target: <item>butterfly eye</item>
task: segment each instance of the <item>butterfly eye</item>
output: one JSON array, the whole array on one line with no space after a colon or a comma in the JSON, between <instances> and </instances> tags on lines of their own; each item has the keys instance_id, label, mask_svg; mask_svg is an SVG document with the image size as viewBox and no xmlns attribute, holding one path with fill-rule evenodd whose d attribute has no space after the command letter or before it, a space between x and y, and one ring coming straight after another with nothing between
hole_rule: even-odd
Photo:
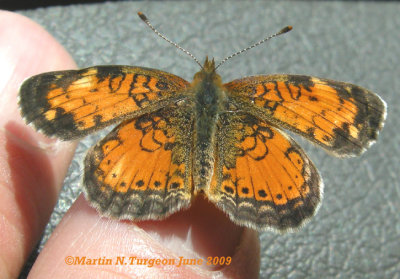
<instances>
[{"instance_id":1,"label":"butterfly eye","mask_svg":"<svg viewBox=\"0 0 400 279\"><path fill-rule=\"evenodd\" d=\"M222 84L222 80L220 76L221 75L215 74L213 77L213 82L218 84Z\"/></svg>"}]
</instances>

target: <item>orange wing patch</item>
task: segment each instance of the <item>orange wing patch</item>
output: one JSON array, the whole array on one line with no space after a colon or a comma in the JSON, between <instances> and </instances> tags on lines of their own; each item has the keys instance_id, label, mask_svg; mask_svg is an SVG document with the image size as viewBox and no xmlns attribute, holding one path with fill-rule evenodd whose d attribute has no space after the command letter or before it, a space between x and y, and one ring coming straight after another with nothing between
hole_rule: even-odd
<instances>
[{"instance_id":1,"label":"orange wing patch","mask_svg":"<svg viewBox=\"0 0 400 279\"><path fill-rule=\"evenodd\" d=\"M182 98L180 94L189 84L186 80L165 72L145 68L125 66L99 66L80 70L44 73L30 78L23 83L20 90L20 104L23 116L37 128L43 131L46 135L59 137L65 140L77 138L116 122L156 110Z\"/></svg>"},{"instance_id":2,"label":"orange wing patch","mask_svg":"<svg viewBox=\"0 0 400 279\"><path fill-rule=\"evenodd\" d=\"M233 101L239 108L248 111L260 118L298 133L323 147L337 156L349 156L361 154L372 143L376 140L379 131L382 127L386 112L384 102L375 94L361 87L346 83L306 76L288 75L273 75L269 76L261 76L249 77L233 81L224 85L230 94Z\"/></svg>"},{"instance_id":3,"label":"orange wing patch","mask_svg":"<svg viewBox=\"0 0 400 279\"><path fill-rule=\"evenodd\" d=\"M314 215L322 197L322 183L316 168L295 142L276 129L252 116L247 114L238 114L226 113L221 118L221 123L218 135L217 152L215 170L211 185L207 193L208 198L229 215L234 222L260 230L271 228L282 231L297 227L307 219Z\"/></svg>"},{"instance_id":4,"label":"orange wing patch","mask_svg":"<svg viewBox=\"0 0 400 279\"><path fill-rule=\"evenodd\" d=\"M85 162L84 190L87 198L102 214L123 219L137 220L152 219L160 219L190 205L192 193L190 144L192 116L190 112L182 106L172 106L151 114L146 114L134 120L130 120L122 123L88 152Z\"/></svg>"}]
</instances>

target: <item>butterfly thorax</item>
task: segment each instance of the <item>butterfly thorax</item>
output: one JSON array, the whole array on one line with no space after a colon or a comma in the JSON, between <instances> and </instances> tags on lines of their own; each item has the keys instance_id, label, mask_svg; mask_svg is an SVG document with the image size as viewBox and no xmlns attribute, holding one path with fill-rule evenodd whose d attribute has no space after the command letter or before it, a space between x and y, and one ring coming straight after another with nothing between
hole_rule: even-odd
<instances>
[{"instance_id":1,"label":"butterfly thorax","mask_svg":"<svg viewBox=\"0 0 400 279\"><path fill-rule=\"evenodd\" d=\"M226 96L222 86L221 77L216 73L214 60L209 61L207 57L201 71L195 74L194 79L191 86L194 99L194 111L195 115L194 128L194 136L193 173L193 180L196 192L208 187L213 173L214 161L215 136L217 127L218 116L222 109L226 100Z\"/></svg>"}]
</instances>

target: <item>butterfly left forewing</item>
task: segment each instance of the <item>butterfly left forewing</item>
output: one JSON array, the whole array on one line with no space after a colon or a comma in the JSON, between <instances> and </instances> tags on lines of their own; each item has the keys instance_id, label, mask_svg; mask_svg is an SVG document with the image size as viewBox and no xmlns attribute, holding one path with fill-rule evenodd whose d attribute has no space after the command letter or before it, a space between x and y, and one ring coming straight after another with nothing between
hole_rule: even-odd
<instances>
[{"instance_id":1,"label":"butterfly left forewing","mask_svg":"<svg viewBox=\"0 0 400 279\"><path fill-rule=\"evenodd\" d=\"M28 123L32 123L36 128L48 136L55 136L64 140L69 140L82 137L92 132L103 128L108 125L155 110L178 100L189 83L179 77L162 71L140 67L126 66L98 66L84 69L43 73L27 79L22 85L19 92L21 113Z\"/></svg>"},{"instance_id":2,"label":"butterfly left forewing","mask_svg":"<svg viewBox=\"0 0 400 279\"><path fill-rule=\"evenodd\" d=\"M217 137L216 160L212 182L206 193L209 199L230 216L233 222L259 230L269 229L283 231L294 229L315 214L322 197L322 182L316 169L310 160L295 142L267 123L248 114L228 112L221 115Z\"/></svg>"},{"instance_id":3,"label":"butterfly left forewing","mask_svg":"<svg viewBox=\"0 0 400 279\"><path fill-rule=\"evenodd\" d=\"M256 76L235 80L224 85L231 99L240 110L247 111L260 118L300 134L337 156L351 156L360 154L375 141L379 132L383 126L386 113L386 106L383 100L371 91L352 84L314 77L297 75L271 75L267 76Z\"/></svg>"}]
</instances>

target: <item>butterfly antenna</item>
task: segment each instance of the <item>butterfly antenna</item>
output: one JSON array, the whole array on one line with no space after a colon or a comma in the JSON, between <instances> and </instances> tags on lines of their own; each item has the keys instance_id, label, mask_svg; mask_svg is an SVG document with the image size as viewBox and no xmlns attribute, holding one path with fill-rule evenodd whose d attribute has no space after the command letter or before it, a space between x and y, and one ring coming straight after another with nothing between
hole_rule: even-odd
<instances>
[{"instance_id":1,"label":"butterfly antenna","mask_svg":"<svg viewBox=\"0 0 400 279\"><path fill-rule=\"evenodd\" d=\"M292 31L292 26L287 26L275 34L269 36L258 42L237 52L232 54L229 56L225 58L217 65L215 69L216 69L219 67L228 60L235 56L236 56L257 46L265 42L274 37L281 35L290 31L291 29Z\"/></svg>"},{"instance_id":2,"label":"butterfly antenna","mask_svg":"<svg viewBox=\"0 0 400 279\"><path fill-rule=\"evenodd\" d=\"M144 21L148 27L154 31L157 35L166 41L174 46L188 55L202 68L204 68L203 67L196 57L188 51L169 39L161 33L150 23L148 19L142 12L138 12L138 15L142 21Z\"/></svg>"}]
</instances>

